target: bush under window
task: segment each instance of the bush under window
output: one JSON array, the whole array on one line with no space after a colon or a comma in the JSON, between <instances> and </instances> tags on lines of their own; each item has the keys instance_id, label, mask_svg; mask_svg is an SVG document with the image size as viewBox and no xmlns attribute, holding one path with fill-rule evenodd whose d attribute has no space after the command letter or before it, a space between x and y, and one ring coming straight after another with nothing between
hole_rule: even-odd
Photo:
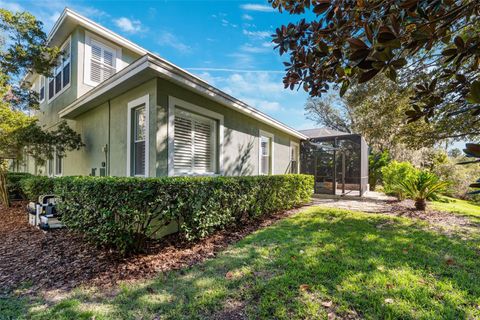
<instances>
[{"instance_id":1,"label":"bush under window","mask_svg":"<svg viewBox=\"0 0 480 320\"><path fill-rule=\"evenodd\" d=\"M188 240L202 239L215 231L226 228L250 219L299 206L308 202L313 191L313 177L306 175L275 175L269 176L235 177L170 177L150 178L116 177L60 177L35 183L31 182L24 184L28 189L28 193L32 194L34 187L44 186L53 180L56 194L60 199L59 210L63 214L62 220L70 229L82 232L90 239L99 245L111 246L122 252L141 250L148 238L173 221L178 223L179 232Z\"/></svg>"}]
</instances>

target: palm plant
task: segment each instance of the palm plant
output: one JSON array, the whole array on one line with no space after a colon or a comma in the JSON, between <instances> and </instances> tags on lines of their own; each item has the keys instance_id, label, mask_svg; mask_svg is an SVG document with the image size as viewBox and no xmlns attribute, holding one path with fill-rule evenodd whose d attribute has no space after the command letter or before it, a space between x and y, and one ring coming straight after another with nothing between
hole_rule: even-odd
<instances>
[{"instance_id":1,"label":"palm plant","mask_svg":"<svg viewBox=\"0 0 480 320\"><path fill-rule=\"evenodd\" d=\"M398 186L401 191L408 197L415 201L415 208L418 210L426 210L426 200L437 200L440 193L444 191L449 183L441 181L435 174L427 171L420 171L418 174L411 178L398 182Z\"/></svg>"}]
</instances>

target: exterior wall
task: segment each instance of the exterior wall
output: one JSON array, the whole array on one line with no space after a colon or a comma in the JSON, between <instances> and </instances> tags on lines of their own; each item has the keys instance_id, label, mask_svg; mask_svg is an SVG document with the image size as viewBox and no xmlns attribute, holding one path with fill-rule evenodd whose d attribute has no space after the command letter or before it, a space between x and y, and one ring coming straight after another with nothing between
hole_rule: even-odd
<instances>
[{"instance_id":1,"label":"exterior wall","mask_svg":"<svg viewBox=\"0 0 480 320\"><path fill-rule=\"evenodd\" d=\"M166 129L168 120L168 100L170 96L183 100L220 114L224 115L224 129L223 170L225 175L259 175L259 133L261 129L274 135L273 174L280 174L287 173L290 161L290 141L299 143L300 140L238 112L224 106L163 79L158 79L157 97L158 109L157 113L159 124L157 135L157 151L156 176L167 175L168 165L168 133Z\"/></svg>"},{"instance_id":2,"label":"exterior wall","mask_svg":"<svg viewBox=\"0 0 480 320\"><path fill-rule=\"evenodd\" d=\"M46 78L46 97L44 102L40 104L40 109L38 113L40 124L45 126L47 128L51 128L59 122L58 112L78 98L78 94L77 90L78 84L78 70L79 58L76 53L78 50L78 43L80 35L80 31L78 27L71 35L71 71L70 86L52 100L48 100L48 81Z\"/></svg>"},{"instance_id":3,"label":"exterior wall","mask_svg":"<svg viewBox=\"0 0 480 320\"><path fill-rule=\"evenodd\" d=\"M153 79L115 98L110 100L110 110L107 102L79 116L73 122L71 127L81 134L86 147L79 151L75 151L68 154L64 161L64 175L89 175L94 167L97 175L99 175L102 162L110 162L109 173L113 176L125 176L127 172L127 130L128 102L149 94L149 176L168 176L168 104L170 96L183 100L223 115L224 119L224 130L223 169L225 175L257 175L259 171L259 130L274 134L274 174L283 174L287 172L290 161L290 145L291 141L299 143L299 139L288 135L267 125L173 84L163 79ZM102 149L105 145L109 145L110 151L110 161ZM109 113L110 115L110 144L109 139Z\"/></svg>"},{"instance_id":4,"label":"exterior wall","mask_svg":"<svg viewBox=\"0 0 480 320\"><path fill-rule=\"evenodd\" d=\"M110 107L108 102L104 103L93 109L81 115L75 119L72 128L82 135L82 139L86 146L81 150L68 153L64 161L64 175L87 175L92 172L92 168L96 168L96 175L100 175L100 169L105 161L107 173L113 176L125 176L127 172L127 129L128 103L131 101L148 94L150 107L149 110L149 131L153 133L156 129L156 123L151 119L155 119L156 107L156 79L153 79L117 97L110 100ZM150 164L155 163L155 139L151 138L149 148L150 152L149 161ZM149 176L155 176L155 169L152 164L150 168ZM106 154L102 148L107 145L110 150L110 155Z\"/></svg>"},{"instance_id":5,"label":"exterior wall","mask_svg":"<svg viewBox=\"0 0 480 320\"><path fill-rule=\"evenodd\" d=\"M169 97L174 97L223 115L224 119L223 172L226 175L259 175L259 134L261 130L274 135L273 174L282 174L288 172L290 161L290 147L291 141L299 143L298 139L195 93L166 80L158 78L150 80L125 93L106 102L68 122L71 127L81 135L86 147L81 150L68 153L63 163L63 175L89 175L94 167L98 176L104 163L107 176L127 176L127 128L128 102L149 94L149 169L148 176L168 176L168 113ZM54 129L59 122L58 112L94 87L84 84L84 65L86 30L79 26L71 33L71 84L66 90L49 102L47 97L40 107L39 115L40 123L47 129ZM122 47L122 67L126 66L140 57L140 56ZM37 167L29 163L28 171L46 174L46 167ZM105 152L104 146L108 146L109 154Z\"/></svg>"},{"instance_id":6,"label":"exterior wall","mask_svg":"<svg viewBox=\"0 0 480 320\"><path fill-rule=\"evenodd\" d=\"M78 67L77 79L78 87L78 98L84 94L94 88L94 87L85 83L84 78L84 67L85 51L86 35L86 31L83 27L79 27L75 30L78 30L78 50L76 53L78 57L79 62ZM120 59L122 63L120 70L134 61L141 57L141 56L125 48L121 48L122 53ZM100 36L89 30L88 32L97 37L104 43L113 47L118 47L106 39Z\"/></svg>"}]
</instances>

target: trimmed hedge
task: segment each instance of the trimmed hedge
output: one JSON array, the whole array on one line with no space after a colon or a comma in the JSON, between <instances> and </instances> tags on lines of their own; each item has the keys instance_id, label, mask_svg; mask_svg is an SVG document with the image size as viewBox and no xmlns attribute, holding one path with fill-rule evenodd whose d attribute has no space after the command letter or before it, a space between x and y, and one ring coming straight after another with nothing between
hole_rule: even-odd
<instances>
[{"instance_id":1,"label":"trimmed hedge","mask_svg":"<svg viewBox=\"0 0 480 320\"><path fill-rule=\"evenodd\" d=\"M305 175L277 175L271 176L237 177L178 177L146 178L94 177L63 177L55 179L55 194L60 197L59 210L63 213L62 221L70 228L81 232L94 242L100 245L110 246L124 252L141 250L147 238L151 237L155 232L173 221L178 221L180 233L188 240L194 240L206 237L213 232L241 222L245 219L254 219L259 216L297 207L309 201L313 190L313 177Z\"/></svg>"},{"instance_id":2,"label":"trimmed hedge","mask_svg":"<svg viewBox=\"0 0 480 320\"><path fill-rule=\"evenodd\" d=\"M16 200L25 199L26 197L22 190L21 184L22 180L27 179L32 177L33 175L29 173L13 172L8 172L6 175L7 186L7 190L10 198Z\"/></svg>"},{"instance_id":3,"label":"trimmed hedge","mask_svg":"<svg viewBox=\"0 0 480 320\"><path fill-rule=\"evenodd\" d=\"M31 177L23 179L20 182L21 189L26 198L30 201L37 201L40 195L46 195L54 193L54 180L57 178L52 178L44 176L31 176Z\"/></svg>"}]
</instances>

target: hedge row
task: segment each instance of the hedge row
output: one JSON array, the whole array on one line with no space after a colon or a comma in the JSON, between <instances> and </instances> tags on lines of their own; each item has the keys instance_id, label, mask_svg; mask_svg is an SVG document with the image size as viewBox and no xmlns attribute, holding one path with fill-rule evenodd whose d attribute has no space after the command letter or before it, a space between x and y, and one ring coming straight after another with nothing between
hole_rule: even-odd
<instances>
[{"instance_id":1,"label":"hedge row","mask_svg":"<svg viewBox=\"0 0 480 320\"><path fill-rule=\"evenodd\" d=\"M23 191L21 185L23 180L27 179L32 177L33 175L29 173L13 172L9 172L6 174L7 188L10 198L16 200L23 199L27 198Z\"/></svg>"},{"instance_id":2,"label":"hedge row","mask_svg":"<svg viewBox=\"0 0 480 320\"><path fill-rule=\"evenodd\" d=\"M313 177L305 175L277 175L273 176L238 177L191 177L133 178L105 177L65 177L39 181L39 187L34 187L36 179L32 179L24 185L29 186L29 192L43 188L53 181L55 194L60 197L59 209L63 215L62 221L70 228L82 232L93 241L100 245L112 246L123 252L141 249L145 240L164 226L174 221L178 223L181 234L188 240L196 240L207 236L213 232L241 222L247 219L254 219L259 216L299 206L309 201L313 190Z\"/></svg>"}]
</instances>

